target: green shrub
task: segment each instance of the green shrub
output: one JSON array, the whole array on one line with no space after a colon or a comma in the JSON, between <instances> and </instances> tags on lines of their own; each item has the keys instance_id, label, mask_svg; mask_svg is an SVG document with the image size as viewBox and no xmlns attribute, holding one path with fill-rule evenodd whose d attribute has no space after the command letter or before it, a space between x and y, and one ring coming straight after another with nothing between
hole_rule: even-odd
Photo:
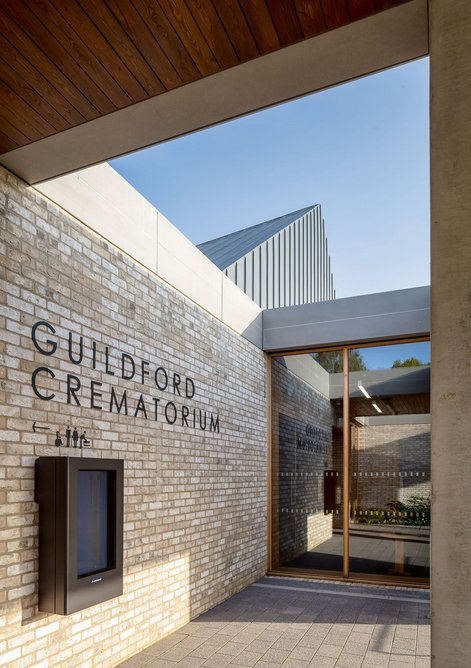
<instances>
[{"instance_id":1,"label":"green shrub","mask_svg":"<svg viewBox=\"0 0 471 668\"><path fill-rule=\"evenodd\" d=\"M417 496L413 496L405 503L395 500L388 504L388 509L374 508L356 508L355 519L356 523L375 525L379 524L396 525L421 526L427 527L430 526L430 498Z\"/></svg>"}]
</instances>

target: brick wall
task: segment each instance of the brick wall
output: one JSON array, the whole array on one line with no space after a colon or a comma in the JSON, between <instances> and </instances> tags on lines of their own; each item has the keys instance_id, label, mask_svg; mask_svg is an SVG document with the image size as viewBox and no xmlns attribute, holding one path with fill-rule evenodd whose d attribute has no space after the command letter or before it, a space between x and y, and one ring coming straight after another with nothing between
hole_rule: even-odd
<instances>
[{"instance_id":1,"label":"brick wall","mask_svg":"<svg viewBox=\"0 0 471 668\"><path fill-rule=\"evenodd\" d=\"M352 489L352 507L389 509L392 501L407 502L412 495L430 498L430 424L387 424L385 425L371 425L353 429L352 440L352 466L353 470Z\"/></svg>"},{"instance_id":2,"label":"brick wall","mask_svg":"<svg viewBox=\"0 0 471 668\"><path fill-rule=\"evenodd\" d=\"M0 349L1 358L0 471L1 480L0 503L0 653L4 664L18 666L113 666L260 577L266 571L266 361L262 352L181 294L2 169L0 203L1 228L0 251L1 284ZM37 507L34 501L34 460L46 455L122 458L125 466L124 595L65 618L38 612ZM66 426L85 432L92 445L86 450L54 446L57 430L64 440ZM32 342L32 326L39 321L47 321L36 330L38 349ZM33 422L51 429L33 433ZM35 376L36 395L32 387L32 376L39 367L46 367Z\"/></svg>"},{"instance_id":3,"label":"brick wall","mask_svg":"<svg viewBox=\"0 0 471 668\"><path fill-rule=\"evenodd\" d=\"M332 468L332 432L334 417L330 401L308 383L298 377L274 358L272 365L272 437L273 459L273 552L276 566L288 562L306 551L311 550L332 536L332 515L324 515L324 470Z\"/></svg>"}]
</instances>

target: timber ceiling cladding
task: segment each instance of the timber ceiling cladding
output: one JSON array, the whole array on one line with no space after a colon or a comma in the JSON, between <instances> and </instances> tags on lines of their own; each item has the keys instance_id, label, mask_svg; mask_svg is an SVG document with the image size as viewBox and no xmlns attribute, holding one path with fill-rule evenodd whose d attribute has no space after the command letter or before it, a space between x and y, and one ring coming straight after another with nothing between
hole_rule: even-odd
<instances>
[{"instance_id":1,"label":"timber ceiling cladding","mask_svg":"<svg viewBox=\"0 0 471 668\"><path fill-rule=\"evenodd\" d=\"M4 153L201 78L398 4L408 0L0 0L0 153Z\"/></svg>"}]
</instances>

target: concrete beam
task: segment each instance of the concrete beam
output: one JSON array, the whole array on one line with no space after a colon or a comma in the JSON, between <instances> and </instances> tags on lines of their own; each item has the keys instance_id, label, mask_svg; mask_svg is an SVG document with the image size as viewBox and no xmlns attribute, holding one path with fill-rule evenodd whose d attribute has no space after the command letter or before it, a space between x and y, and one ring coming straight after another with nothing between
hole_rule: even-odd
<instances>
[{"instance_id":1,"label":"concrete beam","mask_svg":"<svg viewBox=\"0 0 471 668\"><path fill-rule=\"evenodd\" d=\"M341 299L330 301L263 311L263 350L270 352L299 350L316 347L361 343L371 341L381 341L426 336L430 333L430 289L426 287L408 289Z\"/></svg>"}]
</instances>

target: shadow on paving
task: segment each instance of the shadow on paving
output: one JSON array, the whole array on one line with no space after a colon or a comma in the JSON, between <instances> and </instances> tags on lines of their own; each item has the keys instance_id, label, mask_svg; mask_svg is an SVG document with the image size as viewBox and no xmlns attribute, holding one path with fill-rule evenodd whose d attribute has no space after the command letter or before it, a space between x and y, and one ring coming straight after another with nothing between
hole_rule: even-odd
<instances>
[{"instance_id":1,"label":"shadow on paving","mask_svg":"<svg viewBox=\"0 0 471 668\"><path fill-rule=\"evenodd\" d=\"M343 552L334 551L335 547L330 552L317 550L305 553L288 562L283 564L284 567L311 570L328 570L342 573L343 567ZM389 554L385 558L377 559L364 556L355 556L351 555L349 561L351 573L390 575L395 566L394 555L394 540L382 540L382 544L387 546ZM415 578L422 578L426 579L430 577L430 568L421 564L416 564L412 560L408 560L405 565L405 573ZM361 545L363 554L368 554L368 546ZM423 551L428 553L430 545L425 545ZM350 539L353 544L353 548L359 544Z\"/></svg>"},{"instance_id":2,"label":"shadow on paving","mask_svg":"<svg viewBox=\"0 0 471 668\"><path fill-rule=\"evenodd\" d=\"M281 578L265 577L183 627L173 634L154 644L120 665L124 668L223 668L230 666L265 668L398 668L407 666L430 668L429 595L426 591Z\"/></svg>"}]
</instances>

